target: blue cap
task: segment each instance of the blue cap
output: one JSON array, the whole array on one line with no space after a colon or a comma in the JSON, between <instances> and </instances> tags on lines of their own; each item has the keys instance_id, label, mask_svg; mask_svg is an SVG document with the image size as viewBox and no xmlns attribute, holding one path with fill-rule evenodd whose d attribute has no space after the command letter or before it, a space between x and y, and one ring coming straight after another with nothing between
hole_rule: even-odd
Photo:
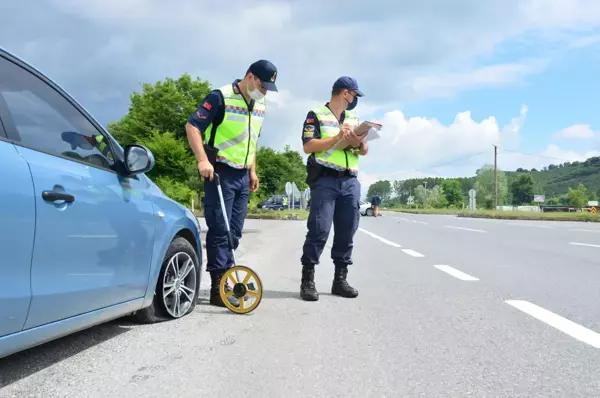
<instances>
[{"instance_id":1,"label":"blue cap","mask_svg":"<svg viewBox=\"0 0 600 398\"><path fill-rule=\"evenodd\" d=\"M334 84L332 89L347 89L356 91L358 96L361 97L365 95L359 90L357 81L353 78L347 76L343 76L339 78L338 78Z\"/></svg>"},{"instance_id":2,"label":"blue cap","mask_svg":"<svg viewBox=\"0 0 600 398\"><path fill-rule=\"evenodd\" d=\"M262 85L266 90L273 91L278 91L275 83L277 76L277 68L270 62L266 60L260 60L255 62L249 67L248 71L254 75L261 80Z\"/></svg>"}]
</instances>

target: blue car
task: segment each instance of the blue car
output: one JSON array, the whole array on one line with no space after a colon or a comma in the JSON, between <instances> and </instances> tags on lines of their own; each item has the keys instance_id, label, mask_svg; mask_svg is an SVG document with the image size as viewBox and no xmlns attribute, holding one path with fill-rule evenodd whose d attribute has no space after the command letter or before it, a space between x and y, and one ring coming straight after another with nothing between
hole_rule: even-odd
<instances>
[{"instance_id":1,"label":"blue car","mask_svg":"<svg viewBox=\"0 0 600 398\"><path fill-rule=\"evenodd\" d=\"M193 311L199 295L202 258L200 225L192 212L169 198L145 175L155 164L152 152L140 145L120 146L110 134L68 94L33 67L0 49L0 307L0 358L110 320L131 315L146 323L179 318Z\"/></svg>"}]
</instances>

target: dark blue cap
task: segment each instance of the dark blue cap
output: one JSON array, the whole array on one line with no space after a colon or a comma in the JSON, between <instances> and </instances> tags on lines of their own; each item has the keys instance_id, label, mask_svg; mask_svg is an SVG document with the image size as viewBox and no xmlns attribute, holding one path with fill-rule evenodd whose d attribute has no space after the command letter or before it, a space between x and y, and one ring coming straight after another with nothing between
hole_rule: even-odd
<instances>
[{"instance_id":1,"label":"dark blue cap","mask_svg":"<svg viewBox=\"0 0 600 398\"><path fill-rule=\"evenodd\" d=\"M334 84L332 89L347 89L356 91L358 96L361 97L365 95L359 90L357 81L353 78L347 76L343 76L339 78L338 78Z\"/></svg>"},{"instance_id":2,"label":"dark blue cap","mask_svg":"<svg viewBox=\"0 0 600 398\"><path fill-rule=\"evenodd\" d=\"M277 76L277 68L270 62L266 60L260 60L255 62L249 67L248 71L254 75L261 80L262 85L266 90L273 91L278 91L275 83Z\"/></svg>"}]
</instances>

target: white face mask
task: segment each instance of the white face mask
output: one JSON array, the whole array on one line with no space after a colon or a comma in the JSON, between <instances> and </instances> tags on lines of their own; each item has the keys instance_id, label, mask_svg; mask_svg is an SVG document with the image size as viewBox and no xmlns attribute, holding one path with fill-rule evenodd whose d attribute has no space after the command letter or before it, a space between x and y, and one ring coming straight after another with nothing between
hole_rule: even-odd
<instances>
[{"instance_id":1,"label":"white face mask","mask_svg":"<svg viewBox=\"0 0 600 398\"><path fill-rule=\"evenodd\" d=\"M253 90L247 89L247 92L250 97L251 98L256 101L260 101L261 100L266 96L260 92L256 86L256 83L254 83L255 87Z\"/></svg>"}]
</instances>

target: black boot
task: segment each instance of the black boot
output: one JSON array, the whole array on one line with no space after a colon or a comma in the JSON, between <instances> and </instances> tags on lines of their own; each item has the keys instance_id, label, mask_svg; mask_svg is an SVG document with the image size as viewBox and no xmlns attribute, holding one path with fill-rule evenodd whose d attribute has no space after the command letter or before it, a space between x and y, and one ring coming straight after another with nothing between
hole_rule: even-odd
<instances>
[{"instance_id":1,"label":"black boot","mask_svg":"<svg viewBox=\"0 0 600 398\"><path fill-rule=\"evenodd\" d=\"M332 294L347 298L354 298L358 296L358 291L349 285L346 279L347 278L348 270L347 265L335 265L335 273L331 291Z\"/></svg>"},{"instance_id":2,"label":"black boot","mask_svg":"<svg viewBox=\"0 0 600 398\"><path fill-rule=\"evenodd\" d=\"M225 307L225 306L220 296L219 289L221 279L224 275L224 271L218 271L216 272L211 272L211 281L210 300L210 304L221 307ZM228 301L234 306L239 306L239 302L238 298L234 296L229 296ZM225 292L232 291L232 288L226 280L225 288Z\"/></svg>"},{"instance_id":3,"label":"black boot","mask_svg":"<svg viewBox=\"0 0 600 398\"><path fill-rule=\"evenodd\" d=\"M302 280L300 290L300 294L302 299L306 301L318 301L319 295L316 289L314 281L314 275L315 271L314 269L314 265L303 265L302 272Z\"/></svg>"}]
</instances>

